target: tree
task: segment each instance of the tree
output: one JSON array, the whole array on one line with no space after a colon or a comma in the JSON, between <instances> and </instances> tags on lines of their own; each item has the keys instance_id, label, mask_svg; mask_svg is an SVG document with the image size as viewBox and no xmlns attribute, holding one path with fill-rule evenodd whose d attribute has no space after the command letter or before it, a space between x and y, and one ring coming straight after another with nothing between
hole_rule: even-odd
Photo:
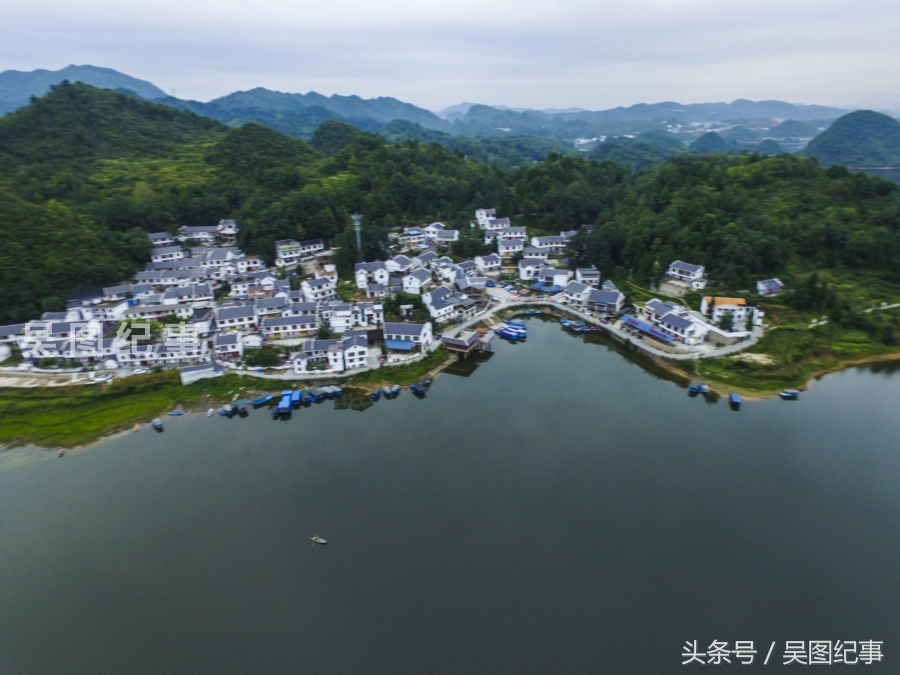
<instances>
[{"instance_id":1,"label":"tree","mask_svg":"<svg viewBox=\"0 0 900 675\"><path fill-rule=\"evenodd\" d=\"M316 333L316 339L320 340L324 340L329 339L331 335L331 331L329 326L326 322L319 323Z\"/></svg>"},{"instance_id":2,"label":"tree","mask_svg":"<svg viewBox=\"0 0 900 675\"><path fill-rule=\"evenodd\" d=\"M278 365L282 361L279 352L274 348L269 346L265 346L257 349L246 349L244 355L244 361L248 366L261 367L272 367Z\"/></svg>"},{"instance_id":3,"label":"tree","mask_svg":"<svg viewBox=\"0 0 900 675\"><path fill-rule=\"evenodd\" d=\"M727 332L731 332L734 327L734 313L730 311L722 312L718 323L718 327Z\"/></svg>"}]
</instances>

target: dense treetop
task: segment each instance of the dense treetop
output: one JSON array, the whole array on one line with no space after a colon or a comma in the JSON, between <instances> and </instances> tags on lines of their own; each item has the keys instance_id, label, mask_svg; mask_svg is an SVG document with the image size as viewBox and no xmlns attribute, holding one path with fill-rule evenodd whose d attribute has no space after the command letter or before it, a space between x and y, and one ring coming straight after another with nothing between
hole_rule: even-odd
<instances>
[{"instance_id":1,"label":"dense treetop","mask_svg":"<svg viewBox=\"0 0 900 675\"><path fill-rule=\"evenodd\" d=\"M389 229L437 220L464 227L477 207L492 207L535 232L553 233L595 223L594 233L578 235L572 264L596 263L607 276L617 267L648 278L677 257L706 265L714 277L733 283L748 283L757 275L776 274L790 264L835 265L898 270L898 186L836 167L826 171L814 160L787 156L682 154L680 147L666 147L664 138L642 138L621 146L632 152L645 144L679 154L650 169L552 152L543 162L530 161L514 169L485 163L461 147L454 150L427 139L401 139L401 135L428 131L394 127L397 142L332 121L320 126L308 144L252 122L234 129L194 114L83 85L65 84L23 109L0 120L0 286L0 323L23 321L60 306L69 290L122 281L149 259L148 232L176 230L179 226L213 224L223 218L235 218L241 227L239 246L271 263L276 239L321 238L341 248L337 263L345 268L361 258L385 257ZM356 250L349 213L363 213L363 252ZM488 138L479 153L506 152Z\"/></svg>"}]
</instances>

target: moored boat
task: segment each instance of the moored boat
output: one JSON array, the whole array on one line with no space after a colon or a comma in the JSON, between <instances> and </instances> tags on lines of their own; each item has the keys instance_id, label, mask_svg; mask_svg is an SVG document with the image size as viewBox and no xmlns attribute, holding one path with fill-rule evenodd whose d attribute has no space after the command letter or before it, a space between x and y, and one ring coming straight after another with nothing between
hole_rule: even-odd
<instances>
[{"instance_id":1,"label":"moored boat","mask_svg":"<svg viewBox=\"0 0 900 675\"><path fill-rule=\"evenodd\" d=\"M370 394L372 399L377 400L380 398L382 392L381 389L374 389Z\"/></svg>"},{"instance_id":2,"label":"moored boat","mask_svg":"<svg viewBox=\"0 0 900 675\"><path fill-rule=\"evenodd\" d=\"M219 414L231 418L236 412L236 411L233 405L229 403L227 403L218 410Z\"/></svg>"},{"instance_id":3,"label":"moored boat","mask_svg":"<svg viewBox=\"0 0 900 675\"><path fill-rule=\"evenodd\" d=\"M779 393L779 396L784 400L795 400L799 399L800 391L793 389L788 389L790 390L785 390Z\"/></svg>"},{"instance_id":4,"label":"moored boat","mask_svg":"<svg viewBox=\"0 0 900 675\"><path fill-rule=\"evenodd\" d=\"M308 390L301 390L300 395L301 393L301 402L305 404L314 402L315 398Z\"/></svg>"},{"instance_id":5,"label":"moored boat","mask_svg":"<svg viewBox=\"0 0 900 675\"><path fill-rule=\"evenodd\" d=\"M696 394L700 392L702 386L704 386L702 382L696 381L698 382L692 382L688 388L689 394Z\"/></svg>"},{"instance_id":6,"label":"moored boat","mask_svg":"<svg viewBox=\"0 0 900 675\"><path fill-rule=\"evenodd\" d=\"M381 388L382 392L386 398L390 398L391 396L391 387L388 385L386 385Z\"/></svg>"},{"instance_id":7,"label":"moored boat","mask_svg":"<svg viewBox=\"0 0 900 675\"><path fill-rule=\"evenodd\" d=\"M740 395L734 392L729 394L729 402L733 410L740 410L742 403L742 399Z\"/></svg>"},{"instance_id":8,"label":"moored boat","mask_svg":"<svg viewBox=\"0 0 900 675\"><path fill-rule=\"evenodd\" d=\"M175 410L169 412L168 414L171 416L180 416L184 415L183 405L179 404L178 404Z\"/></svg>"},{"instance_id":9,"label":"moored boat","mask_svg":"<svg viewBox=\"0 0 900 675\"><path fill-rule=\"evenodd\" d=\"M400 393L401 389L400 385L394 384L390 386L391 395L392 397L396 397Z\"/></svg>"},{"instance_id":10,"label":"moored boat","mask_svg":"<svg viewBox=\"0 0 900 675\"><path fill-rule=\"evenodd\" d=\"M524 313L527 315L537 315L541 314L541 311L539 310L529 310Z\"/></svg>"},{"instance_id":11,"label":"moored boat","mask_svg":"<svg viewBox=\"0 0 900 675\"><path fill-rule=\"evenodd\" d=\"M711 394L711 390L709 386L703 383L701 383L699 392L706 397L709 397Z\"/></svg>"},{"instance_id":12,"label":"moored boat","mask_svg":"<svg viewBox=\"0 0 900 675\"><path fill-rule=\"evenodd\" d=\"M292 399L291 399L293 407L299 407L301 400L301 394L300 390L292 390Z\"/></svg>"},{"instance_id":13,"label":"moored boat","mask_svg":"<svg viewBox=\"0 0 900 675\"><path fill-rule=\"evenodd\" d=\"M163 422L161 418L157 417L152 420L152 425L154 429L158 431L162 431L164 428Z\"/></svg>"},{"instance_id":14,"label":"moored boat","mask_svg":"<svg viewBox=\"0 0 900 675\"><path fill-rule=\"evenodd\" d=\"M415 394L419 396L424 396L427 392L427 390L423 384L419 382L415 382L410 384L410 390Z\"/></svg>"},{"instance_id":15,"label":"moored boat","mask_svg":"<svg viewBox=\"0 0 900 675\"><path fill-rule=\"evenodd\" d=\"M262 396L251 401L251 403L254 407L258 407L264 405L270 401L275 397L271 394L266 394Z\"/></svg>"},{"instance_id":16,"label":"moored boat","mask_svg":"<svg viewBox=\"0 0 900 675\"><path fill-rule=\"evenodd\" d=\"M313 544L326 545L328 541L317 535L313 534L309 538Z\"/></svg>"},{"instance_id":17,"label":"moored boat","mask_svg":"<svg viewBox=\"0 0 900 675\"><path fill-rule=\"evenodd\" d=\"M249 412L249 404L246 400L240 399L235 401L232 405L236 410L238 414L245 415Z\"/></svg>"}]
</instances>

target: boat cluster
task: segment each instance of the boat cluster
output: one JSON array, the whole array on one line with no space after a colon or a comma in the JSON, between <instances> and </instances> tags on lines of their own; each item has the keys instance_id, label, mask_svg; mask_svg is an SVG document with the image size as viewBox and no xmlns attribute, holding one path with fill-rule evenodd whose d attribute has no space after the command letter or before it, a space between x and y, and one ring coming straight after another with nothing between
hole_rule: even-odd
<instances>
[{"instance_id":1,"label":"boat cluster","mask_svg":"<svg viewBox=\"0 0 900 675\"><path fill-rule=\"evenodd\" d=\"M511 342L516 342L527 338L527 331L524 320L506 319L504 326L495 330L495 334Z\"/></svg>"},{"instance_id":2,"label":"boat cluster","mask_svg":"<svg viewBox=\"0 0 900 675\"><path fill-rule=\"evenodd\" d=\"M701 382L692 382L687 389L690 396L694 396L701 394L706 397L710 397L712 393L708 385ZM733 410L740 410L743 401L741 396L735 392L729 393L729 404ZM785 400L799 400L800 390L789 389L779 393L779 397Z\"/></svg>"},{"instance_id":3,"label":"boat cluster","mask_svg":"<svg viewBox=\"0 0 900 675\"><path fill-rule=\"evenodd\" d=\"M402 390L401 385L393 384L374 389L370 395L372 399L377 400L383 396L386 399L396 398ZM425 396L432 381L430 378L412 383L408 386L414 394L420 397Z\"/></svg>"},{"instance_id":4,"label":"boat cluster","mask_svg":"<svg viewBox=\"0 0 900 675\"><path fill-rule=\"evenodd\" d=\"M598 329L596 327L583 323L565 319L561 319L560 324L566 328L575 332L593 332Z\"/></svg>"}]
</instances>

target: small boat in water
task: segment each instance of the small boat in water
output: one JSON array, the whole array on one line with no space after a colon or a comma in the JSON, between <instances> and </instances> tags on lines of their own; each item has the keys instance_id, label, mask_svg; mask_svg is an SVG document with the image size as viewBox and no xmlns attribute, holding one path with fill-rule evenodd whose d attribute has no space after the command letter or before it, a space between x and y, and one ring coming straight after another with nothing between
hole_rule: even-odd
<instances>
[{"instance_id":1,"label":"small boat in water","mask_svg":"<svg viewBox=\"0 0 900 675\"><path fill-rule=\"evenodd\" d=\"M742 399L740 395L734 392L729 394L729 402L733 410L740 410L742 403Z\"/></svg>"},{"instance_id":2,"label":"small boat in water","mask_svg":"<svg viewBox=\"0 0 900 675\"><path fill-rule=\"evenodd\" d=\"M529 310L524 313L527 315L538 315L542 313L540 310Z\"/></svg>"},{"instance_id":3,"label":"small boat in water","mask_svg":"<svg viewBox=\"0 0 900 675\"><path fill-rule=\"evenodd\" d=\"M246 415L249 411L249 404L246 400L240 399L232 404L233 408L241 415Z\"/></svg>"},{"instance_id":4,"label":"small boat in water","mask_svg":"<svg viewBox=\"0 0 900 675\"><path fill-rule=\"evenodd\" d=\"M391 387L388 385L386 385L381 388L381 391L386 398L390 398L391 396Z\"/></svg>"},{"instance_id":5,"label":"small boat in water","mask_svg":"<svg viewBox=\"0 0 900 675\"><path fill-rule=\"evenodd\" d=\"M700 392L702 386L704 386L702 382L693 382L689 385L688 390L689 394L695 395Z\"/></svg>"},{"instance_id":6,"label":"small boat in water","mask_svg":"<svg viewBox=\"0 0 900 675\"><path fill-rule=\"evenodd\" d=\"M183 407L180 403L176 408L175 410L169 412L168 414L171 416L180 416L184 415L184 412Z\"/></svg>"},{"instance_id":7,"label":"small boat in water","mask_svg":"<svg viewBox=\"0 0 900 675\"><path fill-rule=\"evenodd\" d=\"M328 541L317 535L313 534L309 538L313 544L326 545Z\"/></svg>"},{"instance_id":8,"label":"small boat in water","mask_svg":"<svg viewBox=\"0 0 900 675\"><path fill-rule=\"evenodd\" d=\"M521 327L525 325L525 321L524 320L516 319L508 319L507 318L506 323L513 326Z\"/></svg>"},{"instance_id":9,"label":"small boat in water","mask_svg":"<svg viewBox=\"0 0 900 675\"><path fill-rule=\"evenodd\" d=\"M315 402L315 397L307 390L301 390L300 394L301 396L301 403L305 404Z\"/></svg>"},{"instance_id":10,"label":"small boat in water","mask_svg":"<svg viewBox=\"0 0 900 675\"><path fill-rule=\"evenodd\" d=\"M788 389L790 390L785 390L779 393L779 396L784 400L795 400L799 399L800 391L793 389Z\"/></svg>"},{"instance_id":11,"label":"small boat in water","mask_svg":"<svg viewBox=\"0 0 900 675\"><path fill-rule=\"evenodd\" d=\"M374 389L371 393L370 395L372 399L377 400L379 399L382 393L381 389Z\"/></svg>"},{"instance_id":12,"label":"small boat in water","mask_svg":"<svg viewBox=\"0 0 900 675\"><path fill-rule=\"evenodd\" d=\"M164 428L163 422L162 422L161 418L157 417L152 420L152 425L154 429L158 431L162 431Z\"/></svg>"},{"instance_id":13,"label":"small boat in water","mask_svg":"<svg viewBox=\"0 0 900 675\"><path fill-rule=\"evenodd\" d=\"M703 383L701 383L700 387L699 392L706 397L709 397L711 394L711 390L709 386Z\"/></svg>"},{"instance_id":14,"label":"small boat in water","mask_svg":"<svg viewBox=\"0 0 900 675\"><path fill-rule=\"evenodd\" d=\"M415 394L419 396L425 396L427 390L425 386L420 382L410 383L410 390Z\"/></svg>"},{"instance_id":15,"label":"small boat in water","mask_svg":"<svg viewBox=\"0 0 900 675\"><path fill-rule=\"evenodd\" d=\"M292 395L291 401L293 407L299 407L301 403L301 390L293 390Z\"/></svg>"},{"instance_id":16,"label":"small boat in water","mask_svg":"<svg viewBox=\"0 0 900 675\"><path fill-rule=\"evenodd\" d=\"M221 416L225 416L229 418L233 417L236 412L236 410L232 404L228 403L221 407L218 412Z\"/></svg>"},{"instance_id":17,"label":"small boat in water","mask_svg":"<svg viewBox=\"0 0 900 675\"><path fill-rule=\"evenodd\" d=\"M256 399L252 400L251 404L255 407L262 406L270 401L275 397L271 394L266 394Z\"/></svg>"},{"instance_id":18,"label":"small boat in water","mask_svg":"<svg viewBox=\"0 0 900 675\"><path fill-rule=\"evenodd\" d=\"M206 415L208 417L210 417L215 413L215 409L213 408L209 408Z\"/></svg>"}]
</instances>

